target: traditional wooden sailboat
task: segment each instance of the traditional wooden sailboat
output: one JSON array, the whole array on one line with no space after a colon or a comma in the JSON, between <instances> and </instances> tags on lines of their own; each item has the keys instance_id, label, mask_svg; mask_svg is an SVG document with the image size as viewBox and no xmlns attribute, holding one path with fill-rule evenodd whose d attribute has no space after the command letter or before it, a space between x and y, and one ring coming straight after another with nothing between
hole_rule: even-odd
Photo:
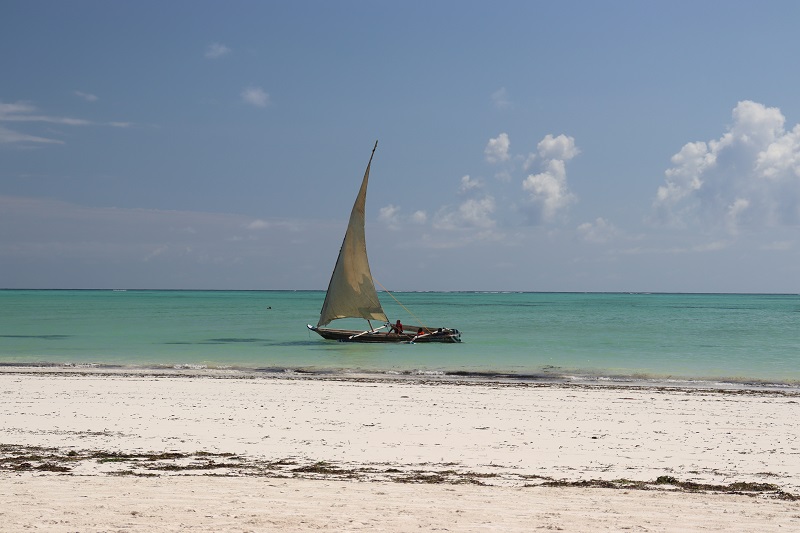
<instances>
[{"instance_id":1,"label":"traditional wooden sailboat","mask_svg":"<svg viewBox=\"0 0 800 533\"><path fill-rule=\"evenodd\" d=\"M431 342L454 343L461 342L460 333L457 329L439 327L433 328L425 326L405 326L399 329L390 323L379 301L367 258L365 235L365 204L371 163L377 146L376 140L356 199L352 209L348 225L335 267L332 274L317 326L308 325L308 328L326 339L339 341L396 343L401 342ZM360 318L367 321L368 328L364 330L333 329L324 327L333 321L345 318ZM381 326L373 327L372 321L381 322Z\"/></svg>"}]
</instances>

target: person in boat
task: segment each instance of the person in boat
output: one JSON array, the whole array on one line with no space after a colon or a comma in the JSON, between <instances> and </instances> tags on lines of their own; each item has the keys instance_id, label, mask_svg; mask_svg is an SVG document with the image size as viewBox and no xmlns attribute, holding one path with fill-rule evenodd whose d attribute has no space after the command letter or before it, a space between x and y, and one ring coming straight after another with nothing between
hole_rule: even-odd
<instances>
[{"instance_id":1,"label":"person in boat","mask_svg":"<svg viewBox=\"0 0 800 533\"><path fill-rule=\"evenodd\" d=\"M400 320L398 319L394 325L390 327L390 332L393 332L392 331L396 333L401 334L403 333L403 326Z\"/></svg>"},{"instance_id":2,"label":"person in boat","mask_svg":"<svg viewBox=\"0 0 800 533\"><path fill-rule=\"evenodd\" d=\"M421 328L419 328L416 336L419 337L425 335L424 330Z\"/></svg>"}]
</instances>

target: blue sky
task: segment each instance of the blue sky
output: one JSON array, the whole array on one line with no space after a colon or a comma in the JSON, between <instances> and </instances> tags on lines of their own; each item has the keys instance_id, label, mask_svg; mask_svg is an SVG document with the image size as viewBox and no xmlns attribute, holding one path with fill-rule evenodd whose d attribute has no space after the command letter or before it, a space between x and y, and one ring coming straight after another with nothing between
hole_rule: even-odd
<instances>
[{"instance_id":1,"label":"blue sky","mask_svg":"<svg viewBox=\"0 0 800 533\"><path fill-rule=\"evenodd\" d=\"M378 139L367 207L367 238L373 275L390 290L649 291L686 292L800 292L800 72L798 68L800 4L792 1L422 2L6 1L0 14L0 288L325 289L373 142Z\"/></svg>"}]
</instances>

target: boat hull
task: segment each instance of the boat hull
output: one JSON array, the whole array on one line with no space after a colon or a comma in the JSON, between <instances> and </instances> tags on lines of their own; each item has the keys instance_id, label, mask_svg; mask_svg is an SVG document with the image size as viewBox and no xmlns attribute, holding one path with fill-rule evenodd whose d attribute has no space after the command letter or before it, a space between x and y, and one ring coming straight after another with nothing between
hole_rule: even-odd
<instances>
[{"instance_id":1,"label":"boat hull","mask_svg":"<svg viewBox=\"0 0 800 533\"><path fill-rule=\"evenodd\" d=\"M453 329L441 328L441 332L434 329L432 333L419 336L411 333L400 333L375 331L371 332L338 329L320 328L308 325L309 330L313 331L325 339L343 342L376 343L461 343L460 331Z\"/></svg>"}]
</instances>

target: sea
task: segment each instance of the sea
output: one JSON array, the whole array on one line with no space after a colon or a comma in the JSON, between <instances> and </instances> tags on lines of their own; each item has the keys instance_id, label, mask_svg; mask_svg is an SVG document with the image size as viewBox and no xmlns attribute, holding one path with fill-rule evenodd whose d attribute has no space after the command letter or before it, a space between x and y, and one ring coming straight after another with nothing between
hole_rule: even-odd
<instances>
[{"instance_id":1,"label":"sea","mask_svg":"<svg viewBox=\"0 0 800 533\"><path fill-rule=\"evenodd\" d=\"M800 390L800 294L691 294L483 292L379 292L390 321L400 319L403 323L460 329L462 344L364 344L324 340L305 326L317 322L325 291L18 290L0 290L0 366L172 369L224 369L231 371L295 374L361 374L580 383L667 384L702 387L772 387ZM345 324L361 329L363 321L350 324Z\"/></svg>"}]
</instances>

